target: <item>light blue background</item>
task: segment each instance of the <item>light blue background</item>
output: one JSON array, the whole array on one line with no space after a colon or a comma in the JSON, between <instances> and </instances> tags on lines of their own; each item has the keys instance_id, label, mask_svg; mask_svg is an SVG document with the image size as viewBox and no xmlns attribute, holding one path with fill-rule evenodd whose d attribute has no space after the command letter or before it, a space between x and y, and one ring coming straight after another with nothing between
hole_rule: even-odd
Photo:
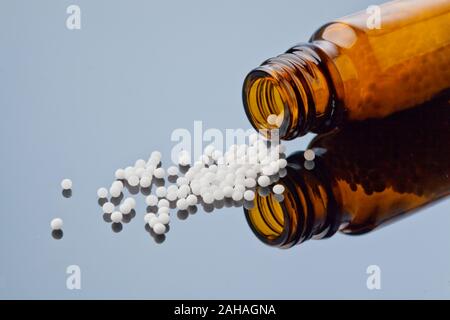
<instances>
[{"instance_id":1,"label":"light blue background","mask_svg":"<svg viewBox=\"0 0 450 320\"><path fill-rule=\"evenodd\" d=\"M0 196L0 298L268 298L450 298L450 202L446 200L409 218L367 235L354 237L338 234L328 240L312 241L288 250L275 249L261 244L248 228L241 208L235 208L206 213L200 210L185 221L178 220L175 214L166 242L157 245L145 230L142 215L145 210L143 201L138 201L137 217L117 234L103 221L96 197L96 188L111 183L115 169L127 165L157 149L163 151L167 163L171 146L170 135L175 128L193 129L193 120L200 120L209 128L249 128L241 103L241 85L246 73L265 59L280 53L297 42L304 41L323 23L378 2L373 0L310 1L31 1L1 0L0 5ZM77 3L82 9L82 30L70 31L65 27L66 7ZM382 290L369 291L366 287L366 267L372 264L380 265L382 272ZM66 267L72 264L80 265L82 272L82 289L70 291L66 287ZM64 219L64 238L56 242L50 235L49 222L56 215ZM73 198L62 198L59 183L65 176L74 180ZM308 138L289 143L289 152L306 147Z\"/></svg>"}]
</instances>

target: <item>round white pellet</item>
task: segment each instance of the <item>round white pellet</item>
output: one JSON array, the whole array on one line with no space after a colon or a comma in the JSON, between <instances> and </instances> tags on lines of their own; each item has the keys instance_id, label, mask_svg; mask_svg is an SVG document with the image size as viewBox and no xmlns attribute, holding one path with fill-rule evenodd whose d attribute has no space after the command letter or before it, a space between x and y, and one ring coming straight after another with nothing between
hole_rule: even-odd
<instances>
[{"instance_id":1,"label":"round white pellet","mask_svg":"<svg viewBox=\"0 0 450 320\"><path fill-rule=\"evenodd\" d=\"M153 213L148 213L144 215L144 219L145 223L149 223L149 222L152 218L156 218L156 215Z\"/></svg>"},{"instance_id":2,"label":"round white pellet","mask_svg":"<svg viewBox=\"0 0 450 320\"><path fill-rule=\"evenodd\" d=\"M214 202L214 198L213 194L209 192L205 192L202 196L203 201L207 204L212 204Z\"/></svg>"},{"instance_id":3,"label":"round white pellet","mask_svg":"<svg viewBox=\"0 0 450 320\"><path fill-rule=\"evenodd\" d=\"M281 169L285 168L287 165L287 160L285 159L279 159L278 161L277 159L278 167Z\"/></svg>"},{"instance_id":4,"label":"round white pellet","mask_svg":"<svg viewBox=\"0 0 450 320\"><path fill-rule=\"evenodd\" d=\"M245 191L243 196L245 200L250 201L254 200L255 196L255 195L254 191L250 190L247 190Z\"/></svg>"},{"instance_id":5,"label":"round white pellet","mask_svg":"<svg viewBox=\"0 0 450 320\"><path fill-rule=\"evenodd\" d=\"M233 191L233 187L227 185L227 187L226 185L223 189L224 196L229 198L230 197L232 196L234 189Z\"/></svg>"},{"instance_id":6,"label":"round white pellet","mask_svg":"<svg viewBox=\"0 0 450 320\"><path fill-rule=\"evenodd\" d=\"M129 202L125 202L120 205L119 209L122 214L129 214L131 212L132 208L133 207L131 207Z\"/></svg>"},{"instance_id":7,"label":"round white pellet","mask_svg":"<svg viewBox=\"0 0 450 320\"><path fill-rule=\"evenodd\" d=\"M136 175L140 178L141 178L145 175L146 171L146 169L142 167L140 167L135 170L135 175Z\"/></svg>"},{"instance_id":8,"label":"round white pellet","mask_svg":"<svg viewBox=\"0 0 450 320\"><path fill-rule=\"evenodd\" d=\"M162 208L158 208L158 214L163 214L163 213L165 214L169 214L170 210L170 208L166 207L160 207Z\"/></svg>"},{"instance_id":9,"label":"round white pellet","mask_svg":"<svg viewBox=\"0 0 450 320\"><path fill-rule=\"evenodd\" d=\"M148 224L152 229L155 225L155 224L159 222L157 217L155 216L153 216L149 218Z\"/></svg>"},{"instance_id":10,"label":"round white pellet","mask_svg":"<svg viewBox=\"0 0 450 320\"><path fill-rule=\"evenodd\" d=\"M114 210L115 207L113 203L109 202L107 202L103 204L102 208L104 213L109 214L111 214Z\"/></svg>"},{"instance_id":11,"label":"round white pellet","mask_svg":"<svg viewBox=\"0 0 450 320\"><path fill-rule=\"evenodd\" d=\"M168 189L166 196L165 196L167 200L172 201L176 200L178 198L177 194L178 188L177 191L172 191L174 190L169 191Z\"/></svg>"},{"instance_id":12,"label":"round white pellet","mask_svg":"<svg viewBox=\"0 0 450 320\"><path fill-rule=\"evenodd\" d=\"M190 156L188 152L184 150L182 151L181 151L178 157L178 164L182 166L186 166L190 164Z\"/></svg>"},{"instance_id":13,"label":"round white pellet","mask_svg":"<svg viewBox=\"0 0 450 320\"><path fill-rule=\"evenodd\" d=\"M177 200L176 205L179 210L186 210L188 206L186 199L182 198Z\"/></svg>"},{"instance_id":14,"label":"round white pellet","mask_svg":"<svg viewBox=\"0 0 450 320\"><path fill-rule=\"evenodd\" d=\"M72 187L72 181L69 179L64 179L61 181L61 185L62 189L67 190L71 189Z\"/></svg>"},{"instance_id":15,"label":"round white pellet","mask_svg":"<svg viewBox=\"0 0 450 320\"><path fill-rule=\"evenodd\" d=\"M115 178L121 180L125 179L125 170L123 169L117 169L115 172Z\"/></svg>"},{"instance_id":16,"label":"round white pellet","mask_svg":"<svg viewBox=\"0 0 450 320\"><path fill-rule=\"evenodd\" d=\"M310 161L314 160L315 158L315 154L314 150L310 149L308 149L304 152L304 156L305 160Z\"/></svg>"},{"instance_id":17,"label":"round white pellet","mask_svg":"<svg viewBox=\"0 0 450 320\"><path fill-rule=\"evenodd\" d=\"M232 198L234 201L238 201L242 200L243 196L243 192L239 190L235 190L234 192L233 190Z\"/></svg>"},{"instance_id":18,"label":"round white pellet","mask_svg":"<svg viewBox=\"0 0 450 320\"><path fill-rule=\"evenodd\" d=\"M214 191L213 195L215 200L219 200L219 201L224 199L224 194L222 190L220 189L218 189Z\"/></svg>"},{"instance_id":19,"label":"round white pellet","mask_svg":"<svg viewBox=\"0 0 450 320\"><path fill-rule=\"evenodd\" d=\"M145 200L147 205L150 206L156 206L158 203L158 198L154 195L148 195Z\"/></svg>"},{"instance_id":20,"label":"round white pellet","mask_svg":"<svg viewBox=\"0 0 450 320\"><path fill-rule=\"evenodd\" d=\"M140 180L140 186L143 188L147 188L151 185L152 179L150 176L143 176Z\"/></svg>"},{"instance_id":21,"label":"round white pellet","mask_svg":"<svg viewBox=\"0 0 450 320\"><path fill-rule=\"evenodd\" d=\"M160 199L158 202L158 206L159 208L163 207L167 207L169 208L170 206L169 201L166 199Z\"/></svg>"},{"instance_id":22,"label":"round white pellet","mask_svg":"<svg viewBox=\"0 0 450 320\"><path fill-rule=\"evenodd\" d=\"M135 168L130 166L126 168L125 169L124 171L125 175L125 179L127 179L132 176L135 175Z\"/></svg>"},{"instance_id":23,"label":"round white pellet","mask_svg":"<svg viewBox=\"0 0 450 320\"><path fill-rule=\"evenodd\" d=\"M179 172L178 167L174 166L170 166L167 170L168 175L170 176L174 176L178 174Z\"/></svg>"},{"instance_id":24,"label":"round white pellet","mask_svg":"<svg viewBox=\"0 0 450 320\"><path fill-rule=\"evenodd\" d=\"M284 193L285 189L285 187L284 186L280 184L276 184L273 188L274 189L272 189L275 194L280 194Z\"/></svg>"},{"instance_id":25,"label":"round white pellet","mask_svg":"<svg viewBox=\"0 0 450 320\"><path fill-rule=\"evenodd\" d=\"M63 224L63 220L60 218L56 218L52 220L51 219L50 225L52 230L60 230L62 228Z\"/></svg>"},{"instance_id":26,"label":"round white pellet","mask_svg":"<svg viewBox=\"0 0 450 320\"><path fill-rule=\"evenodd\" d=\"M121 193L121 189L116 186L111 186L109 190L109 192L111 195L111 196L115 198L115 197L119 197Z\"/></svg>"},{"instance_id":27,"label":"round white pellet","mask_svg":"<svg viewBox=\"0 0 450 320\"><path fill-rule=\"evenodd\" d=\"M165 225L159 222L157 222L153 227L153 231L158 235L164 234L166 230L166 229Z\"/></svg>"},{"instance_id":28,"label":"round white pellet","mask_svg":"<svg viewBox=\"0 0 450 320\"><path fill-rule=\"evenodd\" d=\"M139 160L136 160L135 164L135 168L144 168L146 165L146 161L142 159L137 159Z\"/></svg>"},{"instance_id":29,"label":"round white pellet","mask_svg":"<svg viewBox=\"0 0 450 320\"><path fill-rule=\"evenodd\" d=\"M244 186L247 188L252 188L256 186L256 183L255 179L251 178L246 178L244 181Z\"/></svg>"},{"instance_id":30,"label":"round white pellet","mask_svg":"<svg viewBox=\"0 0 450 320\"><path fill-rule=\"evenodd\" d=\"M164 213L163 213L158 216L158 221L163 224L166 225L170 222L170 216L168 214Z\"/></svg>"},{"instance_id":31,"label":"round white pellet","mask_svg":"<svg viewBox=\"0 0 450 320\"><path fill-rule=\"evenodd\" d=\"M269 185L270 183L270 178L267 176L263 176L265 175L261 176L257 179L258 183L261 187L265 187Z\"/></svg>"},{"instance_id":32,"label":"round white pellet","mask_svg":"<svg viewBox=\"0 0 450 320\"><path fill-rule=\"evenodd\" d=\"M140 181L138 176L136 175L132 175L127 178L127 180L129 185L133 187L137 186L139 184L139 180Z\"/></svg>"},{"instance_id":33,"label":"round white pellet","mask_svg":"<svg viewBox=\"0 0 450 320\"><path fill-rule=\"evenodd\" d=\"M125 187L124 186L122 182L123 181L114 181L111 186L117 188L121 190Z\"/></svg>"},{"instance_id":34,"label":"round white pellet","mask_svg":"<svg viewBox=\"0 0 450 320\"><path fill-rule=\"evenodd\" d=\"M122 213L118 211L115 211L111 214L111 218L112 222L117 223L121 222L123 218L123 217Z\"/></svg>"},{"instance_id":35,"label":"round white pellet","mask_svg":"<svg viewBox=\"0 0 450 320\"><path fill-rule=\"evenodd\" d=\"M192 194L188 195L186 199L187 203L190 206L192 206L196 205L198 200L196 195Z\"/></svg>"},{"instance_id":36,"label":"round white pellet","mask_svg":"<svg viewBox=\"0 0 450 320\"><path fill-rule=\"evenodd\" d=\"M102 198L107 198L108 196L108 190L106 188L102 187L97 190L97 195L98 197L104 199Z\"/></svg>"},{"instance_id":37,"label":"round white pellet","mask_svg":"<svg viewBox=\"0 0 450 320\"><path fill-rule=\"evenodd\" d=\"M129 197L125 199L124 202L125 203L127 203L133 210L136 206L136 202L134 198Z\"/></svg>"},{"instance_id":38,"label":"round white pellet","mask_svg":"<svg viewBox=\"0 0 450 320\"><path fill-rule=\"evenodd\" d=\"M165 174L165 170L161 167L154 169L153 176L154 174L155 178L161 179L164 178Z\"/></svg>"},{"instance_id":39,"label":"round white pellet","mask_svg":"<svg viewBox=\"0 0 450 320\"><path fill-rule=\"evenodd\" d=\"M161 186L157 188L156 189L155 193L157 197L161 198L166 196L167 194L167 189L163 186Z\"/></svg>"}]
</instances>

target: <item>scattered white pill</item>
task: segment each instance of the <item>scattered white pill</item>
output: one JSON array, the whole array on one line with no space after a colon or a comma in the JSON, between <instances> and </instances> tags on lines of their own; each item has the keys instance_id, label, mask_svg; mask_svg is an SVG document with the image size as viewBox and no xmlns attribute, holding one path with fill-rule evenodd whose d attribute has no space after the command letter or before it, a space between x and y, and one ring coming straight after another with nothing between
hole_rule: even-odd
<instances>
[{"instance_id":1,"label":"scattered white pill","mask_svg":"<svg viewBox=\"0 0 450 320\"><path fill-rule=\"evenodd\" d=\"M56 218L52 220L51 219L50 225L52 230L60 230L62 228L63 224L63 220L60 218Z\"/></svg>"},{"instance_id":2,"label":"scattered white pill","mask_svg":"<svg viewBox=\"0 0 450 320\"><path fill-rule=\"evenodd\" d=\"M129 197L125 199L124 202L125 203L127 203L133 210L136 206L136 202L134 198L130 197Z\"/></svg>"},{"instance_id":3,"label":"scattered white pill","mask_svg":"<svg viewBox=\"0 0 450 320\"><path fill-rule=\"evenodd\" d=\"M123 169L117 169L115 172L115 178L121 180L125 179L125 170Z\"/></svg>"},{"instance_id":4,"label":"scattered white pill","mask_svg":"<svg viewBox=\"0 0 450 320\"><path fill-rule=\"evenodd\" d=\"M102 198L101 199L109 197L108 196L108 190L106 188L102 187L97 190L97 194L98 198Z\"/></svg>"},{"instance_id":5,"label":"scattered white pill","mask_svg":"<svg viewBox=\"0 0 450 320\"><path fill-rule=\"evenodd\" d=\"M154 195L148 195L145 200L147 205L150 206L156 206L158 203L158 198Z\"/></svg>"},{"instance_id":6,"label":"scattered white pill","mask_svg":"<svg viewBox=\"0 0 450 320\"><path fill-rule=\"evenodd\" d=\"M178 175L179 171L178 167L174 166L170 166L167 170L167 174L170 176L174 176Z\"/></svg>"},{"instance_id":7,"label":"scattered white pill","mask_svg":"<svg viewBox=\"0 0 450 320\"><path fill-rule=\"evenodd\" d=\"M128 184L133 187L136 187L139 183L140 181L138 176L136 175L132 175L127 178L127 180Z\"/></svg>"},{"instance_id":8,"label":"scattered white pill","mask_svg":"<svg viewBox=\"0 0 450 320\"><path fill-rule=\"evenodd\" d=\"M132 209L132 208L129 202L125 202L120 205L119 209L122 214L126 214L125 215L130 213Z\"/></svg>"},{"instance_id":9,"label":"scattered white pill","mask_svg":"<svg viewBox=\"0 0 450 320\"><path fill-rule=\"evenodd\" d=\"M212 204L214 201L214 197L212 193L208 192L207 192L203 194L202 193L202 198L204 203L208 204Z\"/></svg>"},{"instance_id":10,"label":"scattered white pill","mask_svg":"<svg viewBox=\"0 0 450 320\"><path fill-rule=\"evenodd\" d=\"M261 187L265 187L269 185L270 183L270 178L267 176L263 176L265 175L261 176L257 179L258 183Z\"/></svg>"},{"instance_id":11,"label":"scattered white pill","mask_svg":"<svg viewBox=\"0 0 450 320\"><path fill-rule=\"evenodd\" d=\"M245 191L243 196L245 200L250 201L254 200L255 196L255 195L254 191L250 190L247 190Z\"/></svg>"},{"instance_id":12,"label":"scattered white pill","mask_svg":"<svg viewBox=\"0 0 450 320\"><path fill-rule=\"evenodd\" d=\"M160 214L159 213L158 220L159 222L165 225L167 225L170 221L170 216L168 214L164 213Z\"/></svg>"},{"instance_id":13,"label":"scattered white pill","mask_svg":"<svg viewBox=\"0 0 450 320\"><path fill-rule=\"evenodd\" d=\"M153 227L153 231L158 235L164 234L166 230L166 229L165 225L159 222L157 222Z\"/></svg>"},{"instance_id":14,"label":"scattered white pill","mask_svg":"<svg viewBox=\"0 0 450 320\"><path fill-rule=\"evenodd\" d=\"M153 175L155 176L155 178L161 179L165 177L165 170L161 167L154 169Z\"/></svg>"},{"instance_id":15,"label":"scattered white pill","mask_svg":"<svg viewBox=\"0 0 450 320\"><path fill-rule=\"evenodd\" d=\"M274 114L270 114L267 118L267 121L269 125L273 125L274 127L277 123L277 120L278 116Z\"/></svg>"},{"instance_id":16,"label":"scattered white pill","mask_svg":"<svg viewBox=\"0 0 450 320\"><path fill-rule=\"evenodd\" d=\"M188 204L186 200L187 199L182 198L180 199L178 199L176 203L176 207L180 210L186 210L188 208Z\"/></svg>"},{"instance_id":17,"label":"scattered white pill","mask_svg":"<svg viewBox=\"0 0 450 320\"><path fill-rule=\"evenodd\" d=\"M114 211L111 215L111 219L113 223L118 223L122 221L123 217L122 213L118 211Z\"/></svg>"},{"instance_id":18,"label":"scattered white pill","mask_svg":"<svg viewBox=\"0 0 450 320\"><path fill-rule=\"evenodd\" d=\"M118 186L114 186L114 185L110 187L109 192L111 195L111 196L115 198L120 196L120 195L122 191Z\"/></svg>"},{"instance_id":19,"label":"scattered white pill","mask_svg":"<svg viewBox=\"0 0 450 320\"><path fill-rule=\"evenodd\" d=\"M170 210L170 208L166 207L161 207L159 208L158 209L158 214L169 214Z\"/></svg>"},{"instance_id":20,"label":"scattered white pill","mask_svg":"<svg viewBox=\"0 0 450 320\"><path fill-rule=\"evenodd\" d=\"M314 150L310 149L308 149L304 151L304 156L305 160L310 161L314 160L315 158L315 154Z\"/></svg>"},{"instance_id":21,"label":"scattered white pill","mask_svg":"<svg viewBox=\"0 0 450 320\"><path fill-rule=\"evenodd\" d=\"M276 184L273 188L274 189L272 189L275 194L280 194L284 193L285 189L285 187L284 186L280 184Z\"/></svg>"},{"instance_id":22,"label":"scattered white pill","mask_svg":"<svg viewBox=\"0 0 450 320\"><path fill-rule=\"evenodd\" d=\"M155 193L157 197L162 198L166 196L167 194L167 189L163 186L161 186L157 188L156 189Z\"/></svg>"},{"instance_id":23,"label":"scattered white pill","mask_svg":"<svg viewBox=\"0 0 450 320\"><path fill-rule=\"evenodd\" d=\"M158 206L159 208L164 207L168 207L169 209L170 205L170 204L168 200L166 199L160 199L158 202Z\"/></svg>"},{"instance_id":24,"label":"scattered white pill","mask_svg":"<svg viewBox=\"0 0 450 320\"><path fill-rule=\"evenodd\" d=\"M142 159L137 159L139 160L136 160L135 164L135 168L144 168L146 165L146 161Z\"/></svg>"},{"instance_id":25,"label":"scattered white pill","mask_svg":"<svg viewBox=\"0 0 450 320\"><path fill-rule=\"evenodd\" d=\"M189 206L193 206L197 204L198 200L196 195L192 194L191 194L187 196L186 201Z\"/></svg>"},{"instance_id":26,"label":"scattered white pill","mask_svg":"<svg viewBox=\"0 0 450 320\"><path fill-rule=\"evenodd\" d=\"M114 210L115 207L113 203L109 202L107 202L103 204L102 208L104 213L109 214L111 214Z\"/></svg>"},{"instance_id":27,"label":"scattered white pill","mask_svg":"<svg viewBox=\"0 0 450 320\"><path fill-rule=\"evenodd\" d=\"M153 216L149 218L148 224L152 229L155 225L155 224L159 222L158 218L155 216Z\"/></svg>"},{"instance_id":28,"label":"scattered white pill","mask_svg":"<svg viewBox=\"0 0 450 320\"><path fill-rule=\"evenodd\" d=\"M69 179L64 179L61 181L61 185L62 189L67 190L71 189L72 187L72 181Z\"/></svg>"},{"instance_id":29,"label":"scattered white pill","mask_svg":"<svg viewBox=\"0 0 450 320\"><path fill-rule=\"evenodd\" d=\"M150 187L152 180L153 179L149 176L143 176L140 180L140 185L142 188L146 188Z\"/></svg>"},{"instance_id":30,"label":"scattered white pill","mask_svg":"<svg viewBox=\"0 0 450 320\"><path fill-rule=\"evenodd\" d=\"M156 218L156 215L153 213L148 213L144 215L144 219L145 223L149 223L150 219L155 218Z\"/></svg>"},{"instance_id":31,"label":"scattered white pill","mask_svg":"<svg viewBox=\"0 0 450 320\"><path fill-rule=\"evenodd\" d=\"M239 190L235 190L234 192L233 190L232 198L234 201L238 201L242 200L243 196L243 192Z\"/></svg>"}]
</instances>

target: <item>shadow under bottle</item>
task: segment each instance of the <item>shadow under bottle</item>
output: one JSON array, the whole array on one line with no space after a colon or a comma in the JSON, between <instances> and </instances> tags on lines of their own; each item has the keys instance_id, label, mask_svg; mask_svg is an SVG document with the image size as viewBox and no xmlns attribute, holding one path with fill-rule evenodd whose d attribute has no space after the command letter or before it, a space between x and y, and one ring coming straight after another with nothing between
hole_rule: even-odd
<instances>
[{"instance_id":1,"label":"shadow under bottle","mask_svg":"<svg viewBox=\"0 0 450 320\"><path fill-rule=\"evenodd\" d=\"M305 162L303 152L296 152L288 157L287 175L278 181L285 186L284 200L280 202L271 194L264 197L257 194L253 209L245 209L246 218L251 228L258 238L267 244L285 248L301 243L309 239L321 239L329 237L339 231L348 234L362 234L414 212L418 209L450 194L450 97L446 95L416 108L402 112L380 120L369 120L350 124L342 129L318 136L310 143L309 148L315 150L314 168Z\"/></svg>"}]
</instances>

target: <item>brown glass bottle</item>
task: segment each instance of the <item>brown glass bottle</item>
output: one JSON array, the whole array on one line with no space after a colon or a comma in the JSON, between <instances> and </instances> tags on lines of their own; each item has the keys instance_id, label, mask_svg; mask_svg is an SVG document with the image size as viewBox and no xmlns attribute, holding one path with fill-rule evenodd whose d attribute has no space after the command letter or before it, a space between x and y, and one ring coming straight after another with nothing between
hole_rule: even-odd
<instances>
[{"instance_id":1,"label":"brown glass bottle","mask_svg":"<svg viewBox=\"0 0 450 320\"><path fill-rule=\"evenodd\" d=\"M309 42L294 46L285 53L267 60L259 67L251 71L245 79L243 87L243 101L246 114L255 129L272 129L279 126L281 139L292 139L310 131L318 133L327 131L347 121L384 117L397 111L404 110L423 103L438 94L450 88L450 0L402 0L389 2L380 6L380 26L367 25L370 14L364 11L343 18L325 25L313 34ZM281 121L276 124L268 124L267 117L272 114L278 115Z\"/></svg>"},{"instance_id":2,"label":"brown glass bottle","mask_svg":"<svg viewBox=\"0 0 450 320\"><path fill-rule=\"evenodd\" d=\"M303 152L297 152L288 157L287 175L278 182L285 185L284 200L279 203L273 194L265 196L256 195L253 209L245 209L247 220L254 233L265 243L276 246L289 247L312 238L317 239L329 237L339 230L349 234L359 234L367 232L379 226L405 216L426 205L450 194L450 104L449 97L444 97L403 112L394 114L384 119L374 119L352 123L345 127L316 137L309 146L315 151L314 168L304 159Z\"/></svg>"}]
</instances>

